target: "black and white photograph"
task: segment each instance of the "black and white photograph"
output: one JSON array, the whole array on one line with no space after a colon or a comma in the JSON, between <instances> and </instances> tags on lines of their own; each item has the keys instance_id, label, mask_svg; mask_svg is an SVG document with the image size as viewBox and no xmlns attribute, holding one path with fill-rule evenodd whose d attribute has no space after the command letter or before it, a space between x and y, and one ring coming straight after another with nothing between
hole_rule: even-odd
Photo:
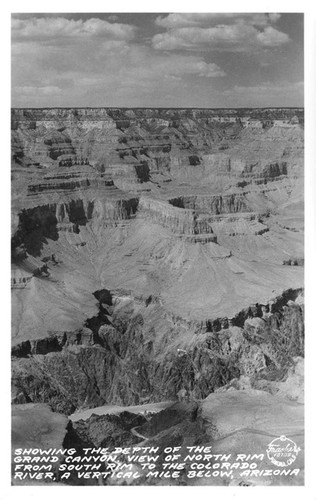
<instances>
[{"instance_id":1,"label":"black and white photograph","mask_svg":"<svg viewBox=\"0 0 316 500\"><path fill-rule=\"evenodd\" d=\"M304 141L305 137L304 12L250 12L219 12L194 12L193 2L189 12L20 12L11 13L11 367L11 483L12 487L52 486L144 486L273 487L305 485L304 360L305 356L304 263Z\"/></svg>"}]
</instances>

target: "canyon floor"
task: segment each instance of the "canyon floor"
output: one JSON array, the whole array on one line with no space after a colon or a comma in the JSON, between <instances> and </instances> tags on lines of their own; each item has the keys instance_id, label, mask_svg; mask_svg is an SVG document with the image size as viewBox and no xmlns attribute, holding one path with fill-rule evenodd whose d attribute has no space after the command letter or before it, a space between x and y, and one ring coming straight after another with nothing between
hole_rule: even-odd
<instances>
[{"instance_id":1,"label":"canyon floor","mask_svg":"<svg viewBox=\"0 0 316 500\"><path fill-rule=\"evenodd\" d=\"M303 484L304 416L303 376L304 340L304 110L291 108L257 109L12 109L12 363L13 447L25 447L120 446L145 442L152 446L208 445L218 453L263 453L272 439L285 435L301 447L294 467L301 470L299 475L224 479L203 477L187 478L184 471L178 479L156 478L127 481L107 479L101 484L136 484L248 485ZM21 422L29 422L34 434L23 431ZM275 468L265 454L263 469ZM100 484L96 479L79 484ZM56 472L55 484L63 484Z\"/></svg>"}]
</instances>

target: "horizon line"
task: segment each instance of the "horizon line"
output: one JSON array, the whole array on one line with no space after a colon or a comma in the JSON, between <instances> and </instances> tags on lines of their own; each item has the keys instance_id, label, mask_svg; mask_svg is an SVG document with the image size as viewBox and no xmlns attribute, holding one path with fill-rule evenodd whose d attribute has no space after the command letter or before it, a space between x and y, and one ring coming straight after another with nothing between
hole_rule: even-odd
<instances>
[{"instance_id":1,"label":"horizon line","mask_svg":"<svg viewBox=\"0 0 316 500\"><path fill-rule=\"evenodd\" d=\"M11 106L11 110L33 110L56 109L127 109L131 110L136 109L163 109L174 110L190 109L203 110L223 110L246 109L305 109L305 106L262 106L224 107L197 107L193 106L187 107L181 107L179 106L175 107L153 106L132 106L134 107L126 106L55 106L33 107L21 107Z\"/></svg>"}]
</instances>

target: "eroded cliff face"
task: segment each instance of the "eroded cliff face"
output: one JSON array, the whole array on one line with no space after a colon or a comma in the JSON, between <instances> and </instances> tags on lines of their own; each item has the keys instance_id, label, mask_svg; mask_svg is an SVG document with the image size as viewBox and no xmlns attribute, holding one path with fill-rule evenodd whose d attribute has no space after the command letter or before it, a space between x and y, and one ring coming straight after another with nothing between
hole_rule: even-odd
<instances>
[{"instance_id":1,"label":"eroded cliff face","mask_svg":"<svg viewBox=\"0 0 316 500\"><path fill-rule=\"evenodd\" d=\"M303 110L185 110L45 109L12 111L12 364L13 400L16 404L47 403L54 411L69 415L105 405L140 405L182 400L184 406L175 410L178 430L199 440L218 438L206 423L212 404L207 402L211 395L216 403L222 398L242 413L242 409L225 393L246 391L255 412L258 404L254 391L261 391L271 407L273 398L281 396L286 413L289 400L302 403L302 384L297 366L304 353L303 288ZM98 444L102 433L116 443L136 443L135 436L123 418L94 418L89 422L68 428L67 442ZM139 425L147 439L173 439L172 411ZM217 425L219 430L222 417L219 412ZM295 382L295 392L288 389Z\"/></svg>"},{"instance_id":2,"label":"eroded cliff face","mask_svg":"<svg viewBox=\"0 0 316 500\"><path fill-rule=\"evenodd\" d=\"M55 411L69 414L79 409L110 403L121 405L131 405L168 400L187 399L203 399L210 393L232 380L247 377L255 384L258 379L278 381L283 378L293 363L293 358L304 355L304 341L303 310L300 304L300 291L292 290L268 305L260 305L239 313L229 324L227 319L208 324L178 324L169 317L165 317L160 304L150 298L143 304L133 300L117 300L116 305L109 305L109 300L100 302L98 315L87 320L85 329L79 332L51 332L48 337L15 345L13 349L13 380L17 400L23 398L27 401L49 403ZM299 300L293 301L296 296Z\"/></svg>"},{"instance_id":3,"label":"eroded cliff face","mask_svg":"<svg viewBox=\"0 0 316 500\"><path fill-rule=\"evenodd\" d=\"M202 316L202 320L216 320L216 316L232 317L249 304L280 294L286 288L303 286L300 271L282 265L287 262L301 262L303 257L301 218L299 212L302 208L303 116L300 110L161 110L56 109L52 110L12 110L13 176L12 186L13 256L21 274L38 275L45 254L58 255L53 268L49 263L45 277L58 289L62 281L69 283L72 265L76 262L79 280L87 278L93 290L93 282L134 291L137 295L150 294L161 296L168 311L178 317ZM48 148L60 144L60 152L52 154L48 151L37 155L31 147L44 141ZM34 291L42 286L35 280L31 280L31 288L25 287L24 296L27 302ZM62 149L66 140L74 152ZM219 305L214 288L221 302L228 304L226 309ZM250 298L255 286L262 294L255 292L254 301ZM201 294L210 296L204 307ZM265 280L256 280L255 275L265 274ZM266 262L276 267L266 272ZM74 249L73 263L69 257ZM103 158L96 159L101 151Z\"/></svg>"}]
</instances>

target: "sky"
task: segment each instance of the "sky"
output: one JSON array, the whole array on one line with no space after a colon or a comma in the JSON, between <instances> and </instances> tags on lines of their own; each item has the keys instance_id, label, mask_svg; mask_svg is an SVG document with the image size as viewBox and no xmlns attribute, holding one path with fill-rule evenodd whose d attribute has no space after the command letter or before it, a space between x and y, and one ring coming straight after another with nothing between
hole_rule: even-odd
<instances>
[{"instance_id":1,"label":"sky","mask_svg":"<svg viewBox=\"0 0 316 500\"><path fill-rule=\"evenodd\" d=\"M304 106L304 19L302 14L280 13L165 13L71 13L31 14L12 14L11 33L11 101L12 107L215 107L271 107Z\"/></svg>"}]
</instances>

